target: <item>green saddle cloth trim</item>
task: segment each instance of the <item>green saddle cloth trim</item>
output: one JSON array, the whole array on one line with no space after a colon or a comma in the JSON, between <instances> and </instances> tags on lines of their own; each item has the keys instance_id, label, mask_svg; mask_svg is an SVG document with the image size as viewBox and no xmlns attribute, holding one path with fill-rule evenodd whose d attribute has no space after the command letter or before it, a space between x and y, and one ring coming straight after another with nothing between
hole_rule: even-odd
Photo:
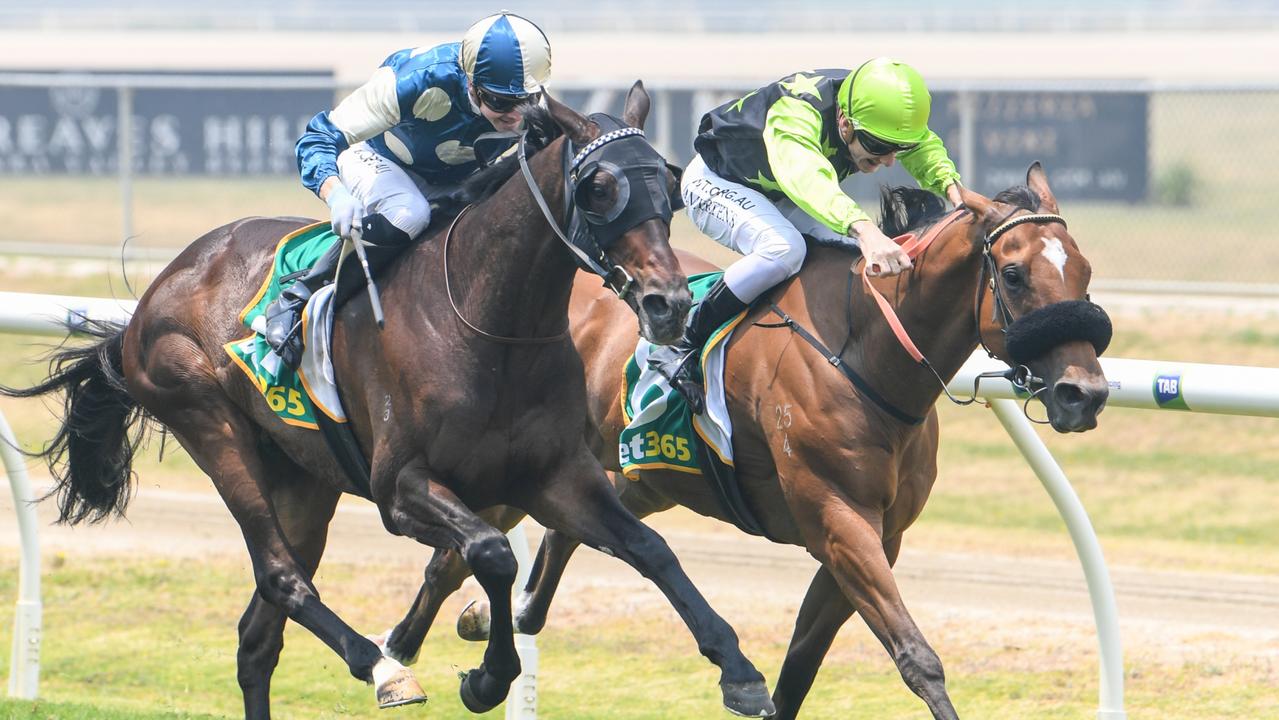
<instances>
[{"instance_id":1,"label":"green saddle cloth trim","mask_svg":"<svg viewBox=\"0 0 1279 720\"><path fill-rule=\"evenodd\" d=\"M301 374L280 363L260 333L254 331L249 337L228 343L224 347L229 356L253 381L273 412L285 422L296 426L318 429L315 417L315 406ZM242 324L251 329L268 305L278 297L286 285L280 283L281 278L310 268L339 239L328 222L320 222L298 229L283 237L277 246L272 267L255 297L240 313Z\"/></svg>"},{"instance_id":2,"label":"green saddle cloth trim","mask_svg":"<svg viewBox=\"0 0 1279 720\"><path fill-rule=\"evenodd\" d=\"M624 368L624 384L621 395L623 415L627 423L619 438L619 458L622 472L629 477L639 470L661 468L702 475L695 448L697 443L703 442L693 425L691 412L683 395L676 391L654 370L648 368L637 359L638 353L632 353ZM724 272L717 271L688 277L695 305L699 303ZM728 334L723 329L735 325L740 318L734 317L718 328L704 348L693 372L700 378L705 354L719 342L723 342ZM664 402L664 409L655 417L636 422L651 405Z\"/></svg>"}]
</instances>

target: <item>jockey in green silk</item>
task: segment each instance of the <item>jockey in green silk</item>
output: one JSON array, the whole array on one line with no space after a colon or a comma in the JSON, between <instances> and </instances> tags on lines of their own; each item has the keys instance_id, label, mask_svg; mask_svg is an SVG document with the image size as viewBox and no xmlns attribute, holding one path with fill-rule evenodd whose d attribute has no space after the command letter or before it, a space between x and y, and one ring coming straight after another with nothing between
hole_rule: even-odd
<instances>
[{"instance_id":1,"label":"jockey in green silk","mask_svg":"<svg viewBox=\"0 0 1279 720\"><path fill-rule=\"evenodd\" d=\"M697 153L682 176L681 193L690 218L705 235L746 256L731 265L692 315L681 342L655 351L648 359L688 399L694 412L702 411L703 389L690 378L689 369L713 331L772 287L798 273L806 253L805 236L858 244L871 276L891 276L911 267L910 259L841 188L839 182L854 172L870 173L899 161L921 186L959 205L959 175L940 138L928 128L931 99L920 73L902 62L876 57L855 70L822 70L795 73L704 114L694 146Z\"/></svg>"}]
</instances>

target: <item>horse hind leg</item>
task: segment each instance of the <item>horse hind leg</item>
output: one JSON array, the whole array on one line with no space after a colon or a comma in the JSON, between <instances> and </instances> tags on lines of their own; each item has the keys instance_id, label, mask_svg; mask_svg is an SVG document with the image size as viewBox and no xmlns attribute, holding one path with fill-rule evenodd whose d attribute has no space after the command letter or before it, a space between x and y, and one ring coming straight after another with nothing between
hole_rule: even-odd
<instances>
[{"instance_id":1,"label":"horse hind leg","mask_svg":"<svg viewBox=\"0 0 1279 720\"><path fill-rule=\"evenodd\" d=\"M248 419L224 397L209 393L198 407L188 406L167 421L179 441L214 482L228 508L242 529L252 562L258 596L313 633L344 660L352 677L376 684L378 702L382 706L424 701L426 696L406 669L390 658L384 658L376 645L355 631L322 602L306 568L284 536L276 506L265 497L262 490L273 486L255 446L254 430ZM272 627L280 622L264 609L260 613L251 602L245 623L250 638L269 637ZM254 708L265 701L266 687L250 683L254 696ZM264 647L262 662L272 659L269 640Z\"/></svg>"},{"instance_id":2,"label":"horse hind leg","mask_svg":"<svg viewBox=\"0 0 1279 720\"><path fill-rule=\"evenodd\" d=\"M273 477L291 477L299 480L279 487L271 494L272 506L289 510L280 516L281 526L286 539L294 549L308 579L314 576L326 543L328 528L340 494L314 481L293 463L280 463L287 466L272 470ZM265 601L260 593L255 591L239 625L239 645L237 653L237 674L244 701L246 718L268 718L270 682L283 645L283 631L287 617L281 609Z\"/></svg>"}]
</instances>

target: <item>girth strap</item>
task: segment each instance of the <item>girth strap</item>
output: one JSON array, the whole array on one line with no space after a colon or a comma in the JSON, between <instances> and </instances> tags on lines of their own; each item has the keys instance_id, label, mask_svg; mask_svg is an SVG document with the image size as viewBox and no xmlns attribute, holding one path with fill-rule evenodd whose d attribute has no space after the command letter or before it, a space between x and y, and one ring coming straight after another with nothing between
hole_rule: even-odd
<instances>
[{"instance_id":1,"label":"girth strap","mask_svg":"<svg viewBox=\"0 0 1279 720\"><path fill-rule=\"evenodd\" d=\"M891 404L872 388L868 382L857 373L835 353L825 346L821 341L774 303L770 303L770 310L782 319L783 323L821 353L829 363L840 370L860 393L889 415L902 422L912 426L921 424L925 418L911 415Z\"/></svg>"},{"instance_id":2,"label":"girth strap","mask_svg":"<svg viewBox=\"0 0 1279 720\"><path fill-rule=\"evenodd\" d=\"M704 475L709 480L721 508L732 522L740 529L749 534L763 537L774 542L781 542L766 531L742 493L740 485L737 481L734 468L723 463L705 441L696 443L698 464Z\"/></svg>"}]
</instances>

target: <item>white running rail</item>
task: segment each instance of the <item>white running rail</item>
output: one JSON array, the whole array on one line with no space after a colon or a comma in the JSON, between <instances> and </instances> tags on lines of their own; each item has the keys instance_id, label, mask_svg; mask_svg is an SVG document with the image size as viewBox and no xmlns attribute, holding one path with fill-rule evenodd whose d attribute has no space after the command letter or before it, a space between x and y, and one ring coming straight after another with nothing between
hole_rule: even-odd
<instances>
[{"instance_id":1,"label":"white running rail","mask_svg":"<svg viewBox=\"0 0 1279 720\"><path fill-rule=\"evenodd\" d=\"M1100 647L1099 720L1126 720L1123 699L1123 659L1113 587L1095 531L1068 479L1021 410L1022 398L1006 380L984 380L979 391L1043 484L1063 518L1083 567L1093 608ZM1110 358L1100 361L1110 386L1109 406L1279 418L1279 369L1268 368ZM34 699L38 681L40 634L39 557L35 516L30 504L31 493L23 460L13 449L17 443L0 414L0 434L6 442L0 448L13 490L22 536L22 566L9 695ZM0 332L63 336L81 326L86 319L127 322L137 303L110 299L0 292ZM508 720L533 720L536 716L537 649L532 637L517 634L516 643L525 671L513 684L505 713ZM977 373L1005 368L979 351L964 365L947 387L958 396L970 394ZM524 528L518 525L508 536L520 566L516 587L523 588L530 564Z\"/></svg>"}]
</instances>

